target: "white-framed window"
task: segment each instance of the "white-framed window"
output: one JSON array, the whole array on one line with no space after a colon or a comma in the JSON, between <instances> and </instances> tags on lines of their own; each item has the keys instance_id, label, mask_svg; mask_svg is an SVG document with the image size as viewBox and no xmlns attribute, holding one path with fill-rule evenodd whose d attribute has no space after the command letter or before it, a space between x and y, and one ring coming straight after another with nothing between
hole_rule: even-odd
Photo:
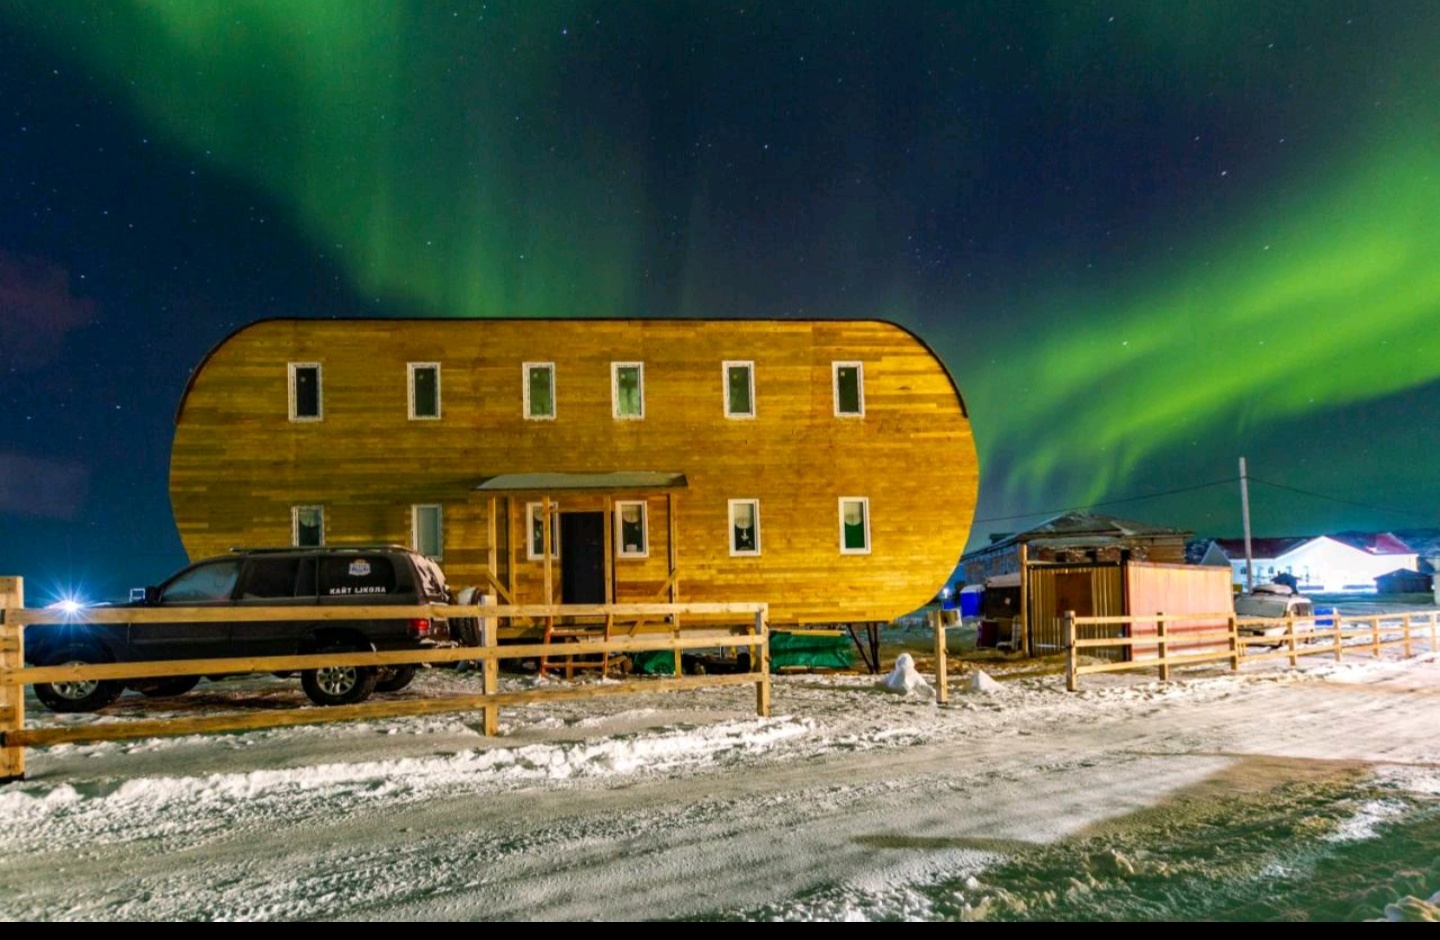
<instances>
[{"instance_id":1,"label":"white-framed window","mask_svg":"<svg viewBox=\"0 0 1440 940\"><path fill-rule=\"evenodd\" d=\"M865 413L864 397L863 365L860 361L841 362L837 361L832 364L833 376L835 415L841 417L863 417Z\"/></svg>"},{"instance_id":2,"label":"white-framed window","mask_svg":"<svg viewBox=\"0 0 1440 940\"><path fill-rule=\"evenodd\" d=\"M840 553L845 554L867 554L871 551L870 528L870 519L867 497L840 497L839 504Z\"/></svg>"},{"instance_id":3,"label":"white-framed window","mask_svg":"<svg viewBox=\"0 0 1440 940\"><path fill-rule=\"evenodd\" d=\"M612 397L614 417L618 419L644 419L644 387L643 362L612 362Z\"/></svg>"},{"instance_id":4,"label":"white-framed window","mask_svg":"<svg viewBox=\"0 0 1440 940\"><path fill-rule=\"evenodd\" d=\"M321 363L316 362L294 362L288 364L288 389L289 419L293 422L321 421L323 417L323 409L321 389L322 371Z\"/></svg>"},{"instance_id":5,"label":"white-framed window","mask_svg":"<svg viewBox=\"0 0 1440 940\"><path fill-rule=\"evenodd\" d=\"M408 396L409 418L413 420L432 420L441 418L441 365L436 362L412 362L407 364L408 378Z\"/></svg>"},{"instance_id":6,"label":"white-framed window","mask_svg":"<svg viewBox=\"0 0 1440 940\"><path fill-rule=\"evenodd\" d=\"M544 559L544 519L543 504L539 502L527 503L527 558L532 561ZM553 501L550 505L550 558L558 558L560 549L559 532L559 505Z\"/></svg>"},{"instance_id":7,"label":"white-framed window","mask_svg":"<svg viewBox=\"0 0 1440 940\"><path fill-rule=\"evenodd\" d=\"M761 554L761 538L759 504L758 499L730 499L728 503L729 537L729 555L734 556L757 556Z\"/></svg>"},{"instance_id":8,"label":"white-framed window","mask_svg":"<svg viewBox=\"0 0 1440 940\"><path fill-rule=\"evenodd\" d=\"M524 417L529 420L553 420L556 416L555 366L554 362L525 362L522 366L523 400Z\"/></svg>"},{"instance_id":9,"label":"white-framed window","mask_svg":"<svg viewBox=\"0 0 1440 940\"><path fill-rule=\"evenodd\" d=\"M648 515L646 501L616 501L614 508L615 514L616 558L641 558L648 557Z\"/></svg>"},{"instance_id":10,"label":"white-framed window","mask_svg":"<svg viewBox=\"0 0 1440 940\"><path fill-rule=\"evenodd\" d=\"M443 560L443 521L441 504L418 504L412 506L412 549L434 560Z\"/></svg>"},{"instance_id":11,"label":"white-framed window","mask_svg":"<svg viewBox=\"0 0 1440 940\"><path fill-rule=\"evenodd\" d=\"M317 505L292 506L292 545L302 547L324 546L324 507Z\"/></svg>"},{"instance_id":12,"label":"white-framed window","mask_svg":"<svg viewBox=\"0 0 1440 940\"><path fill-rule=\"evenodd\" d=\"M753 418L756 414L753 361L725 361L722 365L725 392L724 403L726 417L738 419Z\"/></svg>"}]
</instances>

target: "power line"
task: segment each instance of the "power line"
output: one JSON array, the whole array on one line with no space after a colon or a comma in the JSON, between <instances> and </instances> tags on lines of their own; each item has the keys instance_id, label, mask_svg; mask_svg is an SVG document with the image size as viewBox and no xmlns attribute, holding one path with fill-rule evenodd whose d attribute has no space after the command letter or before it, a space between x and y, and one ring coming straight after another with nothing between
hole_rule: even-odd
<instances>
[{"instance_id":1,"label":"power line","mask_svg":"<svg viewBox=\"0 0 1440 940\"><path fill-rule=\"evenodd\" d=\"M1424 519L1428 521L1434 521L1431 517L1418 514L1411 510L1402 510L1385 507L1334 497L1319 493L1272 482L1249 476L1250 481L1275 488L1323 500L1370 510L1405 516L1414 519Z\"/></svg>"},{"instance_id":2,"label":"power line","mask_svg":"<svg viewBox=\"0 0 1440 940\"><path fill-rule=\"evenodd\" d=\"M1041 515L1058 515L1064 513L1154 499L1234 483L1240 480L1238 476L1218 480L1146 495L1105 501L1059 509L1041 510L1014 515L979 518L972 520L977 523L1015 520Z\"/></svg>"}]
</instances>

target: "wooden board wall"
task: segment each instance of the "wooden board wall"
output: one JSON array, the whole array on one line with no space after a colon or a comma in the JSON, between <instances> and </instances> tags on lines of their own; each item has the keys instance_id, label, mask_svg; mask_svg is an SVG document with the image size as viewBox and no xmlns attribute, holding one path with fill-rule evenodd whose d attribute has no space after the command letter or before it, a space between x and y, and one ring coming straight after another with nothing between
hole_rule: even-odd
<instances>
[{"instance_id":1,"label":"wooden board wall","mask_svg":"<svg viewBox=\"0 0 1440 940\"><path fill-rule=\"evenodd\" d=\"M677 491L676 541L682 600L764 600L776 624L891 620L928 602L949 576L967 541L978 487L977 458L968 418L948 372L920 340L896 325L879 321L645 320L273 320L250 325L228 338L197 368L180 409L171 461L171 498L180 535L192 559L222 552L235 545L290 545L292 505L323 505L326 542L411 542L411 505L443 505L445 570L453 584L483 583L490 555L489 495L472 490L483 478L508 473L654 471L685 473L689 486ZM669 528L664 491L648 493L649 557L613 560L617 600L644 600L669 577ZM323 421L289 421L287 363L321 363ZM645 417L637 422L612 418L610 362L644 362ZM556 418L547 422L523 419L522 362L555 363ZM408 362L441 363L441 419L410 420L407 405ZM728 548L728 501L759 498L762 555L731 558ZM724 415L722 361L754 361L756 417L731 420ZM839 551L839 498L858 496L870 499L872 553L850 556ZM863 361L864 417L834 415L832 362ZM513 532L517 601L537 600L541 565L525 558L523 533ZM600 505L604 493L555 493L562 510ZM514 497L521 525L526 496Z\"/></svg>"}]
</instances>

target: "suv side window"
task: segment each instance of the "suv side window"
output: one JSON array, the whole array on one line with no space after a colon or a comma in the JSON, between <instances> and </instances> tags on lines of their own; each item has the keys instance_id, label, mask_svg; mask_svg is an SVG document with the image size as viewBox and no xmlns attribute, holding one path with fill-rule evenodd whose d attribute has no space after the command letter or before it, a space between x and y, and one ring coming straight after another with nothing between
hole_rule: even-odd
<instances>
[{"instance_id":1,"label":"suv side window","mask_svg":"<svg viewBox=\"0 0 1440 940\"><path fill-rule=\"evenodd\" d=\"M181 604L197 602L229 600L233 594L240 567L240 559L227 559L198 566L179 575L163 588L160 599L162 603Z\"/></svg>"},{"instance_id":2,"label":"suv side window","mask_svg":"<svg viewBox=\"0 0 1440 940\"><path fill-rule=\"evenodd\" d=\"M397 589L396 571L391 559L383 555L368 555L346 555L322 557L320 561L320 592L322 596L381 595L394 594Z\"/></svg>"},{"instance_id":3,"label":"suv side window","mask_svg":"<svg viewBox=\"0 0 1440 940\"><path fill-rule=\"evenodd\" d=\"M315 598L314 560L306 557L270 557L260 556L249 559L243 574L239 596L241 600L268 599Z\"/></svg>"}]
</instances>

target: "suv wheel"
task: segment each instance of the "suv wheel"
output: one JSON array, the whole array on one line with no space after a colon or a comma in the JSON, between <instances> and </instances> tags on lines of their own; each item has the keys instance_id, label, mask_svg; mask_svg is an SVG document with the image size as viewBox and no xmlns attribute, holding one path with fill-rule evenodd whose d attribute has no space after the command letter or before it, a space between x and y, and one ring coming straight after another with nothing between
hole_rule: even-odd
<instances>
[{"instance_id":1,"label":"suv wheel","mask_svg":"<svg viewBox=\"0 0 1440 940\"><path fill-rule=\"evenodd\" d=\"M379 670L375 690L384 693L400 691L409 685L413 681L418 668L412 664L405 664L391 667L383 667Z\"/></svg>"},{"instance_id":2,"label":"suv wheel","mask_svg":"<svg viewBox=\"0 0 1440 940\"><path fill-rule=\"evenodd\" d=\"M114 702L124 690L124 683L112 680L84 680L52 683L38 683L33 687L36 698L51 711L62 713L72 713L96 711ZM106 663L108 659L91 647L73 646L58 650L45 665L87 665Z\"/></svg>"},{"instance_id":3,"label":"suv wheel","mask_svg":"<svg viewBox=\"0 0 1440 940\"><path fill-rule=\"evenodd\" d=\"M302 673L302 687L309 698L317 705L328 706L355 704L366 700L375 689L379 677L374 667L348 666L331 666L313 670L307 670ZM319 651L323 653L340 653L357 651L356 647L349 645L335 645Z\"/></svg>"}]
</instances>

